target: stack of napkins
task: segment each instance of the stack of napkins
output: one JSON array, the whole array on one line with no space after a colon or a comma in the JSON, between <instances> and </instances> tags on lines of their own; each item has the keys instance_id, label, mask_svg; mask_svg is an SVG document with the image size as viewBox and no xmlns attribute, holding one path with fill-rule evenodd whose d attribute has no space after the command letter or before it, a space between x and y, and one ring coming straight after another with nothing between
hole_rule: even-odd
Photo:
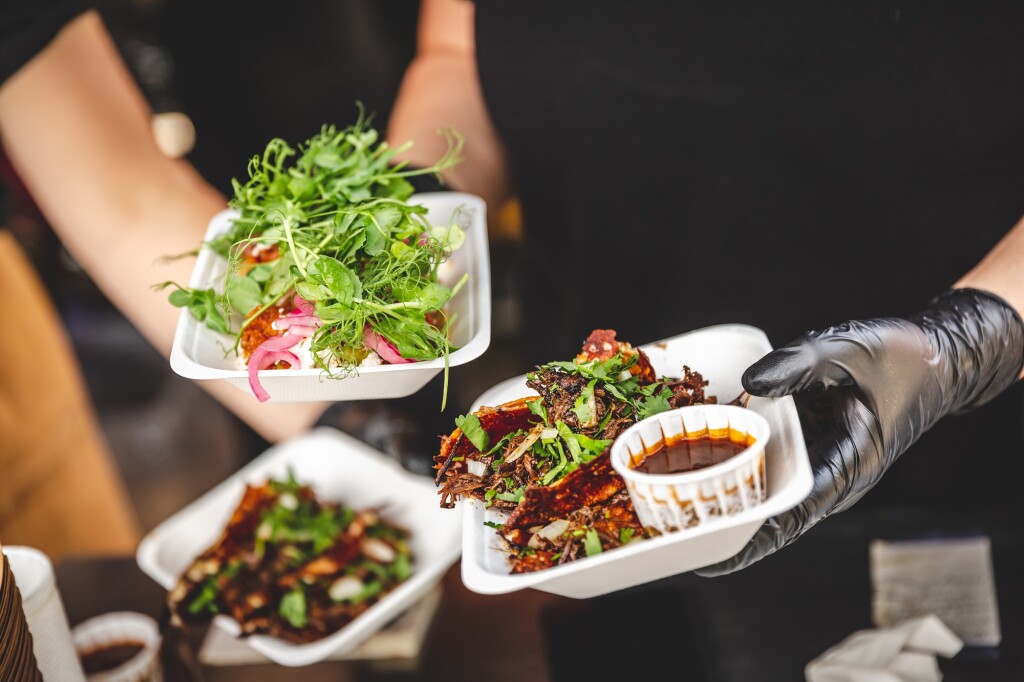
<instances>
[{"instance_id":1,"label":"stack of napkins","mask_svg":"<svg viewBox=\"0 0 1024 682\"><path fill-rule=\"evenodd\" d=\"M962 649L964 643L936 615L929 614L893 626L857 631L809 663L805 668L806 682L938 682L943 678L935 656L952 657Z\"/></svg>"},{"instance_id":2,"label":"stack of napkins","mask_svg":"<svg viewBox=\"0 0 1024 682\"><path fill-rule=\"evenodd\" d=\"M875 540L870 545L870 574L872 586L872 620L875 627L886 627L929 614L935 615L969 647L997 647L1001 641L999 611L989 537L984 536L969 537L950 537L897 541Z\"/></svg>"}]
</instances>

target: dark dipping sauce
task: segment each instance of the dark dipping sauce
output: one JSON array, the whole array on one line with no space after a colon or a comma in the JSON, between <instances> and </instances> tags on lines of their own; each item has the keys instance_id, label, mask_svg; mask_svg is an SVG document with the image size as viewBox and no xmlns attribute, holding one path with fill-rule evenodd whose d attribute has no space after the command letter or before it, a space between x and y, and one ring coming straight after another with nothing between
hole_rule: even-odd
<instances>
[{"instance_id":1,"label":"dark dipping sauce","mask_svg":"<svg viewBox=\"0 0 1024 682\"><path fill-rule=\"evenodd\" d=\"M144 644L131 641L119 642L89 650L81 653L80 658L85 674L91 674L111 670L125 663L143 650Z\"/></svg>"},{"instance_id":2,"label":"dark dipping sauce","mask_svg":"<svg viewBox=\"0 0 1024 682\"><path fill-rule=\"evenodd\" d=\"M674 439L647 453L642 461L632 466L635 470L649 474L671 474L698 470L724 462L754 444L755 439L747 434L730 430L729 432L713 433L699 436Z\"/></svg>"}]
</instances>

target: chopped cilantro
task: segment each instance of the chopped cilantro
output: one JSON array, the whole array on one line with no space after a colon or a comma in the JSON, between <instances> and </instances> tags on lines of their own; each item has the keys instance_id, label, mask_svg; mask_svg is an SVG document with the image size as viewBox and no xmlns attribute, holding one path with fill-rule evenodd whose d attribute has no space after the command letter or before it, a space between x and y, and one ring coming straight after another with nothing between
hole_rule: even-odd
<instances>
[{"instance_id":1,"label":"chopped cilantro","mask_svg":"<svg viewBox=\"0 0 1024 682\"><path fill-rule=\"evenodd\" d=\"M523 430L517 430L508 434L507 434L502 438L483 455L488 456L493 454L497 451L501 449L515 437L523 433Z\"/></svg>"},{"instance_id":2,"label":"chopped cilantro","mask_svg":"<svg viewBox=\"0 0 1024 682\"><path fill-rule=\"evenodd\" d=\"M304 628L307 622L307 612L305 592L300 584L282 598L279 608L279 614L295 628Z\"/></svg>"},{"instance_id":3,"label":"chopped cilantro","mask_svg":"<svg viewBox=\"0 0 1024 682\"><path fill-rule=\"evenodd\" d=\"M383 587L380 581L375 580L370 582L358 593L352 597L349 601L354 604L357 604L377 595L382 591Z\"/></svg>"},{"instance_id":4,"label":"chopped cilantro","mask_svg":"<svg viewBox=\"0 0 1024 682\"><path fill-rule=\"evenodd\" d=\"M489 437L487 433L483 428L477 415L470 413L455 418L456 425L476 448L478 451L483 452L487 451L489 442Z\"/></svg>"},{"instance_id":5,"label":"chopped cilantro","mask_svg":"<svg viewBox=\"0 0 1024 682\"><path fill-rule=\"evenodd\" d=\"M664 387L658 394L650 396L643 400L639 411L638 418L643 419L671 409L669 399L671 396L671 391Z\"/></svg>"},{"instance_id":6,"label":"chopped cilantro","mask_svg":"<svg viewBox=\"0 0 1024 682\"><path fill-rule=\"evenodd\" d=\"M620 529L619 535L619 539L621 544L626 544L632 540L634 535L634 529L630 527L624 527Z\"/></svg>"},{"instance_id":7,"label":"chopped cilantro","mask_svg":"<svg viewBox=\"0 0 1024 682\"><path fill-rule=\"evenodd\" d=\"M594 391L597 380L593 378L581 392L574 404L572 410L581 425L593 426L597 421L594 409L596 404Z\"/></svg>"},{"instance_id":8,"label":"chopped cilantro","mask_svg":"<svg viewBox=\"0 0 1024 682\"><path fill-rule=\"evenodd\" d=\"M541 419L544 424L548 424L548 418L547 411L542 399L530 400L527 404L530 411Z\"/></svg>"},{"instance_id":9,"label":"chopped cilantro","mask_svg":"<svg viewBox=\"0 0 1024 682\"><path fill-rule=\"evenodd\" d=\"M286 478L283 480L278 479L268 481L270 488L275 492L279 494L288 493L297 493L302 486L297 480L293 469L289 466L286 471Z\"/></svg>"},{"instance_id":10,"label":"chopped cilantro","mask_svg":"<svg viewBox=\"0 0 1024 682\"><path fill-rule=\"evenodd\" d=\"M577 441L575 435L564 422L558 421L556 424L559 435L565 443L570 455L574 462L579 462L582 455L582 451L580 445Z\"/></svg>"},{"instance_id":11,"label":"chopped cilantro","mask_svg":"<svg viewBox=\"0 0 1024 682\"><path fill-rule=\"evenodd\" d=\"M402 581L406 580L411 575L412 571L411 560L408 554L404 553L399 553L392 565L392 570L394 575L397 580Z\"/></svg>"},{"instance_id":12,"label":"chopped cilantro","mask_svg":"<svg viewBox=\"0 0 1024 682\"><path fill-rule=\"evenodd\" d=\"M217 579L217 575L212 575L205 579L198 595L188 606L188 610L190 614L198 614L203 612L214 613L218 612L216 601L218 595L218 591L216 583Z\"/></svg>"},{"instance_id":13,"label":"chopped cilantro","mask_svg":"<svg viewBox=\"0 0 1024 682\"><path fill-rule=\"evenodd\" d=\"M574 434L576 442L591 456L584 456L584 460L588 461L601 454L611 445L613 439L594 439L582 434Z\"/></svg>"},{"instance_id":14,"label":"chopped cilantro","mask_svg":"<svg viewBox=\"0 0 1024 682\"><path fill-rule=\"evenodd\" d=\"M525 486L520 486L513 491L500 493L496 493L496 497L501 500L509 502L517 503L521 501L525 490Z\"/></svg>"}]
</instances>

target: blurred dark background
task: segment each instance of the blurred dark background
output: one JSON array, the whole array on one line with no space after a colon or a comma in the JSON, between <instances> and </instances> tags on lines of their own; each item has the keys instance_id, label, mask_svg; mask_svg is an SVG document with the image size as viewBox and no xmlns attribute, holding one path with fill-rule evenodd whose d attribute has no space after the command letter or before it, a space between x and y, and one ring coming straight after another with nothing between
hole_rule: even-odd
<instances>
[{"instance_id":1,"label":"blurred dark background","mask_svg":"<svg viewBox=\"0 0 1024 682\"><path fill-rule=\"evenodd\" d=\"M384 129L405 68L414 55L418 0L308 0L296 11L280 12L278 3L228 1L209 3L192 0L106 0L95 4L155 113L181 112L191 120L197 134L187 158L209 182L229 197L232 178L245 178L248 160L276 136L298 144L330 122L342 127L356 120L360 102L380 131ZM144 529L148 530L265 450L269 444L199 387L173 373L168 364L106 299L60 244L5 160L0 169L9 224L34 261L69 331L107 440L124 476ZM408 468L427 474L438 434L453 428L452 420L489 386L524 369L516 363L515 270L517 247L515 208L491 209L492 286L495 298L489 361L453 368L449 410L439 413L440 384L434 381L419 395L406 400L330 406L321 422L345 429L400 458Z\"/></svg>"}]
</instances>

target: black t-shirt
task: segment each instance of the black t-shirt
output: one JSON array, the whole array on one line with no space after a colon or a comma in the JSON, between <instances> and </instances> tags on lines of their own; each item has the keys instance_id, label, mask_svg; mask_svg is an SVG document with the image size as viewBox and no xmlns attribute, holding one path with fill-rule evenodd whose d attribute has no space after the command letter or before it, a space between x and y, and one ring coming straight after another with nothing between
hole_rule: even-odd
<instances>
[{"instance_id":1,"label":"black t-shirt","mask_svg":"<svg viewBox=\"0 0 1024 682\"><path fill-rule=\"evenodd\" d=\"M624 2L613 0L503 2L476 0L477 59L485 100L507 154L524 221L527 296L523 307L532 363L571 356L592 328L615 328L623 340L645 343L708 325L735 321L759 326L777 346L808 330L868 316L904 315L917 311L971 268L1024 214L1024 42L1019 37L1024 5L1012 3L857 2ZM975 414L945 420L922 439L868 498L892 502L924 499L939 506L1020 504L1013 486L992 483L985 467L1011 464L1024 449L1020 387Z\"/></svg>"},{"instance_id":2,"label":"black t-shirt","mask_svg":"<svg viewBox=\"0 0 1024 682\"><path fill-rule=\"evenodd\" d=\"M88 9L87 3L82 0L9 0L0 5L0 85L50 43L55 36L69 21Z\"/></svg>"}]
</instances>

